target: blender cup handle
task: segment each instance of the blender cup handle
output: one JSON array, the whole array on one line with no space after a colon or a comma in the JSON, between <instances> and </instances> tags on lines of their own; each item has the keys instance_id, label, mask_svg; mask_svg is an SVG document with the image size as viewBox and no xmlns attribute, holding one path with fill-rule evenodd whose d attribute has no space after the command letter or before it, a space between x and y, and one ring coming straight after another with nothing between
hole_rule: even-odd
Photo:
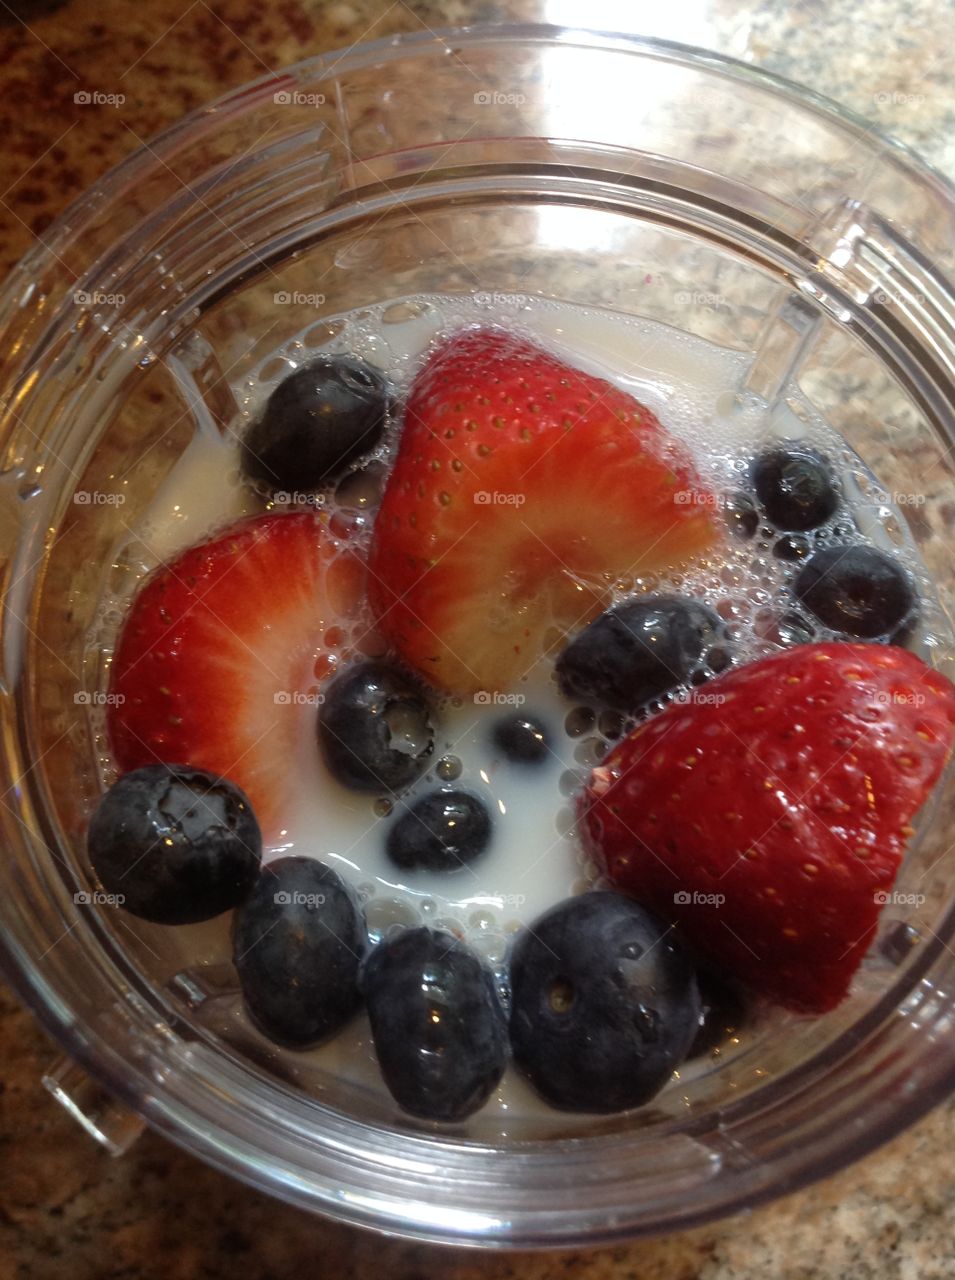
<instances>
[{"instance_id":1,"label":"blender cup handle","mask_svg":"<svg viewBox=\"0 0 955 1280\"><path fill-rule=\"evenodd\" d=\"M111 1095L97 1082L92 1079L80 1065L64 1054L51 1067L42 1078L43 1085L83 1129L113 1156L123 1156L147 1127L144 1120Z\"/></svg>"}]
</instances>

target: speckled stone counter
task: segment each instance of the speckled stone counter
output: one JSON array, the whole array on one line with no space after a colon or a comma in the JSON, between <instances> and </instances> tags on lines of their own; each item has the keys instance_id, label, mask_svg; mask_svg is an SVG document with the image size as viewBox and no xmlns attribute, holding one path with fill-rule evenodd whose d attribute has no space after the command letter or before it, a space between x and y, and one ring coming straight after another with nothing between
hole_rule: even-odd
<instances>
[{"instance_id":1,"label":"speckled stone counter","mask_svg":"<svg viewBox=\"0 0 955 1280\"><path fill-rule=\"evenodd\" d=\"M922 1280L955 1278L955 1103L939 1108L903 1136L849 1170L765 1208L683 1234L607 1250L539 1255L476 1253L389 1241L301 1214L234 1183L148 1133L120 1161L109 1158L86 1137L40 1086L40 1077L58 1052L5 991L0 993L0 1278L14 1280L195 1280L237 1273L245 1280L277 1280L304 1274L354 1280L372 1273L394 1280L550 1280ZM630 29L705 45L808 83L914 147L950 178L955 176L955 68L949 48L954 9L942 0L805 0L795 6L776 0L690 0L666 7L627 0L415 0L273 0L272 4L201 0L65 0L0 4L0 107L5 145L0 150L0 271L6 271L72 198L146 139L204 100L300 57L372 37L476 21L531 20Z\"/></svg>"}]
</instances>

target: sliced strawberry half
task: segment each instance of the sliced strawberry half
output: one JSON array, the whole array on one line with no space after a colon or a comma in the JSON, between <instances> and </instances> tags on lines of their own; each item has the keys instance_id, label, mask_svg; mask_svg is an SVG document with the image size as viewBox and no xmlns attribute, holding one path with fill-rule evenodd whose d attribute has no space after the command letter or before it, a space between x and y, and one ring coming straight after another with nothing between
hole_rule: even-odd
<instances>
[{"instance_id":1,"label":"sliced strawberry half","mask_svg":"<svg viewBox=\"0 0 955 1280\"><path fill-rule=\"evenodd\" d=\"M713 961L766 997L797 1010L822 1013L842 1000L872 938L913 830L912 824L951 754L955 722L955 690L950 681L904 649L862 644L799 645L710 681L687 705L674 705L623 739L594 772L578 806L584 839L614 884L679 927Z\"/></svg>"},{"instance_id":2,"label":"sliced strawberry half","mask_svg":"<svg viewBox=\"0 0 955 1280\"><path fill-rule=\"evenodd\" d=\"M547 644L549 629L562 633L604 609L614 583L682 563L714 542L713 499L702 486L686 449L669 437L650 410L608 382L574 368L528 342L497 330L469 330L450 338L430 358L411 389L398 455L378 516L370 562L369 592L382 628L403 659L438 687L457 692L507 688L529 669Z\"/></svg>"},{"instance_id":3,"label":"sliced strawberry half","mask_svg":"<svg viewBox=\"0 0 955 1280\"><path fill-rule=\"evenodd\" d=\"M325 634L355 614L363 587L364 567L328 533L314 513L251 516L153 572L134 600L123 627L111 669L108 732L115 761L122 772L159 761L193 765L229 777L248 793L267 841L280 839L283 813L295 787L305 782L297 774L303 749L315 749L314 715L320 681L316 673Z\"/></svg>"}]
</instances>

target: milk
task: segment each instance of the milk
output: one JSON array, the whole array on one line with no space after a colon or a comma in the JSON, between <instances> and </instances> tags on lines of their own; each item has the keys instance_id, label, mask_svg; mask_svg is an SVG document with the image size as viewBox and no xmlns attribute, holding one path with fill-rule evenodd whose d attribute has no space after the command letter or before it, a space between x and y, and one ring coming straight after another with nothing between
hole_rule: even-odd
<instances>
[{"instance_id":1,"label":"milk","mask_svg":"<svg viewBox=\"0 0 955 1280\"><path fill-rule=\"evenodd\" d=\"M501 978L510 936L549 907L600 882L575 833L573 797L622 728L596 708L583 708L559 695L550 659L542 659L514 688L442 700L437 707L435 749L426 773L398 800L349 792L328 775L316 746L314 705L302 705L298 748L289 770L299 782L278 836L265 852L266 860L293 853L321 859L353 885L364 906L371 936L376 940L408 924L426 923L451 929L482 953ZM618 384L651 408L669 431L691 450L705 485L722 505L731 492L744 488L752 454L772 439L805 439L829 455L841 471L846 503L863 535L892 549L916 577L925 598L921 642L930 647L941 627L929 583L910 543L889 542L884 526L893 512L844 443L792 386L773 408L740 391L753 355L726 350L664 326L599 310L497 295L407 298L321 323L322 346L313 326L264 360L258 370L233 388L239 416L223 433L203 416L195 436L117 556L146 572L236 518L263 509L263 499L241 483L238 442L277 382L321 352L358 354L385 371L400 394L405 392L437 338L463 325L495 323L526 336L572 363ZM751 541L727 537L721 563L635 580L634 591L680 592L701 599L723 617L737 664L752 660L779 648L766 633L768 616L793 607L785 588L798 567L772 556L770 544L778 535L762 528ZM387 830L409 804L436 787L464 788L482 799L493 819L490 847L471 865L450 873L401 871L384 852ZM503 717L524 714L545 726L549 753L540 765L510 763L493 743L493 728ZM331 489L313 497L342 535L348 549L363 551L370 540L373 514ZM369 1080L367 1030L363 1023L314 1056L326 1070ZM521 1114L537 1106L510 1075L488 1106L505 1116L517 1097ZM374 456L386 468L398 443L393 431ZM101 615L115 620L128 600L104 600ZM844 520L819 543L855 538ZM116 638L99 627L90 644L108 650ZM689 696L685 687L650 707Z\"/></svg>"}]
</instances>

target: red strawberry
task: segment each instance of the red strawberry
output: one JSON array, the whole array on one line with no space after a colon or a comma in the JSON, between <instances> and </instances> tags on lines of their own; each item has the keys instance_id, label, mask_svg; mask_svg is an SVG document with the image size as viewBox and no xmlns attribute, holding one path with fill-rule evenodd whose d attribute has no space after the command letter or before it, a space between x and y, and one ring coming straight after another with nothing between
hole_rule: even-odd
<instances>
[{"instance_id":1,"label":"red strawberry","mask_svg":"<svg viewBox=\"0 0 955 1280\"><path fill-rule=\"evenodd\" d=\"M543 651L550 627L563 632L604 609L612 583L682 562L714 541L710 496L701 489L687 451L670 439L650 410L608 382L567 365L528 342L497 330L469 330L446 341L431 357L414 384L407 407L399 454L378 516L370 562L369 591L383 629L404 660L438 686L458 692L505 688L515 682Z\"/></svg>"},{"instance_id":2,"label":"red strawberry","mask_svg":"<svg viewBox=\"0 0 955 1280\"><path fill-rule=\"evenodd\" d=\"M674 705L621 741L594 772L578 806L584 838L614 883L665 918L676 921L699 949L758 991L792 1009L815 1012L831 1009L842 999L874 933L880 906L875 896L891 888L913 828L911 822L934 785L950 753L955 729L955 686L906 650L879 646L831 643L793 648L731 672L707 685L687 705Z\"/></svg>"},{"instance_id":3,"label":"red strawberry","mask_svg":"<svg viewBox=\"0 0 955 1280\"><path fill-rule=\"evenodd\" d=\"M362 585L362 571L356 560L339 546L312 512L258 516L243 520L153 573L139 592L126 619L111 668L109 734L115 759L122 772L158 761L195 765L230 778L248 793L266 838L277 838L287 796L301 780L296 778L297 744L307 734L314 744L314 694L318 692L323 635L355 609Z\"/></svg>"}]
</instances>

